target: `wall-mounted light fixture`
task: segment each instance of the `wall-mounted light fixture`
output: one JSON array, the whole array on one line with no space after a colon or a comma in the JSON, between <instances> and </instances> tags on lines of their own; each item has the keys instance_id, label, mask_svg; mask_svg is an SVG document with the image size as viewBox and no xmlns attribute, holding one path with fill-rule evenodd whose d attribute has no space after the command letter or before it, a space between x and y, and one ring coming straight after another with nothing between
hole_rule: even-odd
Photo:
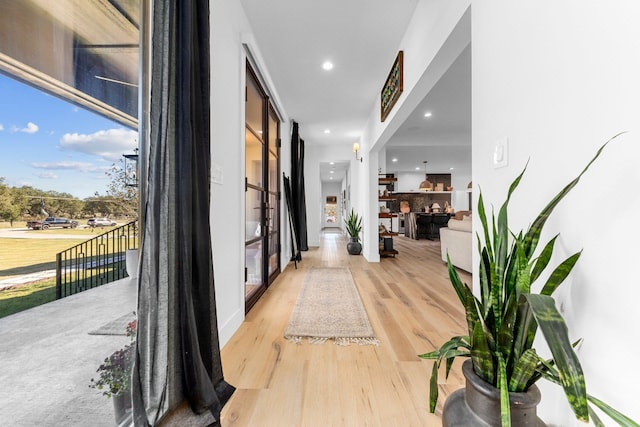
<instances>
[{"instance_id":1,"label":"wall-mounted light fixture","mask_svg":"<svg viewBox=\"0 0 640 427\"><path fill-rule=\"evenodd\" d=\"M358 144L357 142L353 144L353 151L355 152L356 160L359 160L361 163L362 161L362 157L360 156L359 158L358 154L360 150L359 142Z\"/></svg>"},{"instance_id":2,"label":"wall-mounted light fixture","mask_svg":"<svg viewBox=\"0 0 640 427\"><path fill-rule=\"evenodd\" d=\"M134 149L135 154L123 154L124 159L124 163L125 185L127 186L138 187L138 148Z\"/></svg>"}]
</instances>

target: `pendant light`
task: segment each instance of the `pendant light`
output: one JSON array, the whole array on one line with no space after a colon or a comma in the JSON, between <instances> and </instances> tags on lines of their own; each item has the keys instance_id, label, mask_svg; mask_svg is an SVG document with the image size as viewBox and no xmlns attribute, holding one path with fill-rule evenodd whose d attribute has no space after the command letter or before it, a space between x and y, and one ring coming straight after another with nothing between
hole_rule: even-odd
<instances>
[{"instance_id":1,"label":"pendant light","mask_svg":"<svg viewBox=\"0 0 640 427\"><path fill-rule=\"evenodd\" d=\"M430 191L434 188L433 187L432 183L428 180L427 171L426 167L427 161L422 161L425 165L425 180L421 182L419 186L419 190L424 191Z\"/></svg>"}]
</instances>

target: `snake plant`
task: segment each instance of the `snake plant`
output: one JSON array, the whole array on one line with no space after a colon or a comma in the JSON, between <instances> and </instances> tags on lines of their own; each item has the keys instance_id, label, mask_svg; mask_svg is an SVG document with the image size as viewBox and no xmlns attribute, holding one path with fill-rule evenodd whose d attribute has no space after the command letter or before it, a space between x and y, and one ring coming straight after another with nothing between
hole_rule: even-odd
<instances>
[{"instance_id":1,"label":"snake plant","mask_svg":"<svg viewBox=\"0 0 640 427\"><path fill-rule=\"evenodd\" d=\"M352 208L349 215L347 218L346 224L346 228L347 232L351 238L357 238L359 241L359 235L362 229L362 219Z\"/></svg>"},{"instance_id":2,"label":"snake plant","mask_svg":"<svg viewBox=\"0 0 640 427\"><path fill-rule=\"evenodd\" d=\"M458 356L471 358L476 375L500 390L502 426L510 426L510 413L508 393L525 391L542 377L562 386L568 401L577 419L588 422L590 415L596 425L603 425L588 405L589 400L622 425L639 425L605 404L587 394L583 372L568 333L567 327L551 296L569 275L581 255L581 251L574 253L558 264L551 272L538 293L532 293L532 285L542 279L542 273L548 269L558 235L552 238L536 253L544 225L556 206L578 183L580 179L607 146L618 134L604 144L578 176L569 183L545 206L526 231L511 232L508 222L508 205L526 170L527 165L510 186L507 196L496 217L492 211L491 222L488 221L482 194L479 195L477 213L483 230L477 236L479 256L479 296L474 295L470 287L462 281L449 259L448 264L449 277L460 301L465 308L468 335L453 337L439 349L419 356L425 359L434 359L430 384L430 410L434 413L438 396L438 376L440 363L446 362L445 376L449 374L453 361ZM542 359L533 347L534 338L540 329L552 355L552 360Z\"/></svg>"}]
</instances>

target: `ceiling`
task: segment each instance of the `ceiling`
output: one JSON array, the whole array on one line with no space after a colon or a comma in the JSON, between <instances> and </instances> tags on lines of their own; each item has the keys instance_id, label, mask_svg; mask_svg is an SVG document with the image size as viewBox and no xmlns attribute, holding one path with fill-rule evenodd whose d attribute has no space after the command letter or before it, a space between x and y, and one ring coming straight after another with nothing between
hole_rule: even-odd
<instances>
[{"instance_id":1,"label":"ceiling","mask_svg":"<svg viewBox=\"0 0 640 427\"><path fill-rule=\"evenodd\" d=\"M417 166L424 172L424 161L428 161L428 172L433 173L455 173L454 170L463 171L470 176L471 168L471 47L467 46L446 72L393 136L386 145L386 173L415 171ZM425 117L426 112L431 113L431 117Z\"/></svg>"},{"instance_id":2,"label":"ceiling","mask_svg":"<svg viewBox=\"0 0 640 427\"><path fill-rule=\"evenodd\" d=\"M279 97L290 117L299 123L301 135L307 144L352 146L365 126L398 51L403 37L418 0L394 0L391 8L389 0L322 0L241 0L251 25L261 53ZM450 168L470 170L471 158L471 67L470 48L467 48L387 144L387 172L415 171L416 166L424 167L423 160L429 160L429 172L449 172ZM348 159L336 158L335 164L321 163L321 181L341 181L349 165ZM329 59L335 67L327 72L321 65ZM428 110L433 116L426 120L423 113Z\"/></svg>"}]
</instances>

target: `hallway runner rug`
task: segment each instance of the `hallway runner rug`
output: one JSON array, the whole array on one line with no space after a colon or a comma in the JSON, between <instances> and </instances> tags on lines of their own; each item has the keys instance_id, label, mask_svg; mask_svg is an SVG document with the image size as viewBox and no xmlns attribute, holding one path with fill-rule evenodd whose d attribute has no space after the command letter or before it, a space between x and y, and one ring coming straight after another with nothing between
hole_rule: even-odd
<instances>
[{"instance_id":1,"label":"hallway runner rug","mask_svg":"<svg viewBox=\"0 0 640 427\"><path fill-rule=\"evenodd\" d=\"M300 344L305 337L310 343L321 344L329 340L334 340L335 344L344 346L354 343L361 345L380 345L369 322L368 317L349 268L311 268L306 274L297 300L284 336L288 341Z\"/></svg>"}]
</instances>

